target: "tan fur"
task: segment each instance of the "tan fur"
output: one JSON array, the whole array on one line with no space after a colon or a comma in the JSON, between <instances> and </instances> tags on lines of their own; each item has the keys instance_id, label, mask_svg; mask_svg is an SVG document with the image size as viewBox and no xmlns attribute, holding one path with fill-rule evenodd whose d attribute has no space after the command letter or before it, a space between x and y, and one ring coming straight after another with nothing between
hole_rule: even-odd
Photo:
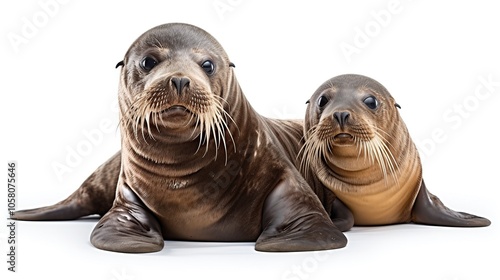
<instances>
[{"instance_id":1,"label":"tan fur","mask_svg":"<svg viewBox=\"0 0 500 280\"><path fill-rule=\"evenodd\" d=\"M328 84L313 96L306 120L306 140L302 152L302 170L306 175L311 168L321 182L331 190L352 211L356 225L377 225L410 222L412 207L420 188L422 177L422 170L417 151L395 106L395 101L383 87L371 88L361 81L359 84L352 85L347 89L339 89L339 85ZM323 112L316 112L313 102L322 95L328 97L330 102ZM342 128L332 116L335 111L349 112L348 123ZM375 110L365 107L362 100L368 96L375 96L379 102L379 107ZM342 133L349 134L353 138L339 139L334 137Z\"/></svg>"}]
</instances>

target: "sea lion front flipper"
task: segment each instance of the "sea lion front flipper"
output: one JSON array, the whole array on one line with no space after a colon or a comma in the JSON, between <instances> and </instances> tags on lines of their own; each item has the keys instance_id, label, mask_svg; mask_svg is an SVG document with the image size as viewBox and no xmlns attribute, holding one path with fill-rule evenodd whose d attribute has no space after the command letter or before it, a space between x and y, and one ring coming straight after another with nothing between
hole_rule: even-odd
<instances>
[{"instance_id":1,"label":"sea lion front flipper","mask_svg":"<svg viewBox=\"0 0 500 280\"><path fill-rule=\"evenodd\" d=\"M457 212L448 208L441 202L439 198L428 191L423 180L421 186L412 210L412 222L422 224L442 226L463 227L479 227L488 226L492 223L488 219L463 212Z\"/></svg>"},{"instance_id":2,"label":"sea lion front flipper","mask_svg":"<svg viewBox=\"0 0 500 280\"><path fill-rule=\"evenodd\" d=\"M161 228L157 220L140 199L127 185L119 185L115 201L112 208L106 214L98 223L91 234L91 242L95 247L105 250L118 252L139 253L154 252L159 251L163 248L164 242L161 232Z\"/></svg>"},{"instance_id":3,"label":"sea lion front flipper","mask_svg":"<svg viewBox=\"0 0 500 280\"><path fill-rule=\"evenodd\" d=\"M332 204L332 209L330 215L332 221L336 227L340 230L344 232L349 230L353 227L354 223L354 217L352 213L346 205L341 201L337 198L336 197Z\"/></svg>"},{"instance_id":4,"label":"sea lion front flipper","mask_svg":"<svg viewBox=\"0 0 500 280\"><path fill-rule=\"evenodd\" d=\"M67 198L56 204L49 206L26 210L21 210L13 212L10 218L17 220L44 221L51 220L73 220L87 215L98 214L102 216L110 209L114 201L117 183L120 171L121 161L121 152L118 152L96 169L82 184L76 191Z\"/></svg>"},{"instance_id":5,"label":"sea lion front flipper","mask_svg":"<svg viewBox=\"0 0 500 280\"><path fill-rule=\"evenodd\" d=\"M280 252L321 250L341 248L346 246L347 240L343 234L332 222L323 208L318 198L308 189L302 185L294 184L289 180L285 180L278 185L269 195L264 203L263 214L263 231L256 242L255 248L257 251Z\"/></svg>"}]
</instances>

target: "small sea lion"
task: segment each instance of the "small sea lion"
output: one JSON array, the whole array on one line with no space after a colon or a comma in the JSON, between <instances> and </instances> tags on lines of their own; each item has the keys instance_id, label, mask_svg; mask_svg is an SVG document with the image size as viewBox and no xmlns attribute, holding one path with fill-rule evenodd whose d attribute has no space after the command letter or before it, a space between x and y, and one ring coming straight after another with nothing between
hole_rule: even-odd
<instances>
[{"instance_id":1,"label":"small sea lion","mask_svg":"<svg viewBox=\"0 0 500 280\"><path fill-rule=\"evenodd\" d=\"M465 227L478 227L490 225L490 220L466 213L453 211L445 206L439 198L428 191L422 177L422 167L418 152L398 111L399 106L384 86L371 78L359 75L341 75L328 80L319 87L309 100L305 119L304 132L305 142L301 152L302 160L301 169L307 177L314 176L325 186L331 190L346 205L353 215L355 225L382 225L411 222L431 225ZM346 215L346 224L352 223ZM343 209L337 213L346 213Z\"/></svg>"}]
</instances>

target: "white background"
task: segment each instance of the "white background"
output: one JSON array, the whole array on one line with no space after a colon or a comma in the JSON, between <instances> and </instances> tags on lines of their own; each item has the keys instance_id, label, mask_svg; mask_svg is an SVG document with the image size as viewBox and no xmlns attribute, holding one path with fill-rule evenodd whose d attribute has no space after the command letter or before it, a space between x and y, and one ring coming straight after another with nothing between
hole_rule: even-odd
<instances>
[{"instance_id":1,"label":"white background","mask_svg":"<svg viewBox=\"0 0 500 280\"><path fill-rule=\"evenodd\" d=\"M47 12L40 4L54 1L3 1L0 8L1 28L1 111L3 123L0 162L18 161L18 210L52 204L68 196L101 163L119 149L118 119L116 109L118 71L114 67L123 57L130 44L147 29L168 22L187 22L203 28L219 40L236 66L236 74L244 92L256 110L265 116L283 118L303 118L306 101L319 85L331 77L346 73L365 74L384 84L402 107L401 113L415 141L420 144L427 186L451 208L486 216L492 220L491 227L476 229L448 228L409 225L378 227L358 227L346 233L350 243L344 249L318 253L295 253L273 254L255 252L252 243L206 243L166 241L164 250L158 253L138 255L113 253L97 250L89 243L89 234L96 223L95 219L66 222L18 222L18 273L7 273L6 263L0 266L3 279L34 279L38 278L107 280L162 279L438 279L446 280L499 279L499 174L500 68L499 6L490 1L396 1L395 8L388 9L392 1L255 1L233 0L181 1L70 1L51 6ZM480 77L499 82L489 91L481 87L477 97L474 90L481 86ZM1 225L0 238L2 256L7 250L7 228ZM71 152L88 144L78 160L69 161ZM341 45L357 47L357 52L348 57L342 52ZM58 175L53 165L66 165L68 172ZM101 133L91 144L85 134ZM376 22L376 16L388 13L383 22ZM1 209L7 209L6 199L1 199ZM463 116L455 110L465 107ZM103 122L113 127L100 128ZM26 33L30 23L36 26Z\"/></svg>"}]
</instances>

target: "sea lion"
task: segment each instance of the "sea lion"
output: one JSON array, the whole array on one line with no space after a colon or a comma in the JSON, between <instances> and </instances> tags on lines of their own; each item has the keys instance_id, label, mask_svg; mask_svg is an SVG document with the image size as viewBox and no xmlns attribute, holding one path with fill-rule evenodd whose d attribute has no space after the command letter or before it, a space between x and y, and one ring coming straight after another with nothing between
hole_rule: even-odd
<instances>
[{"instance_id":1,"label":"sea lion","mask_svg":"<svg viewBox=\"0 0 500 280\"><path fill-rule=\"evenodd\" d=\"M481 217L449 209L434 195L428 191L422 178L422 168L418 152L397 109L399 106L384 86L372 79L361 75L342 75L330 79L320 86L308 101L304 129L305 142L301 154L303 158L301 167L306 176L316 176L321 183L332 191L352 212L355 225L381 225L412 222L420 224L465 227L477 227L490 225L490 220Z\"/></svg>"},{"instance_id":2,"label":"sea lion","mask_svg":"<svg viewBox=\"0 0 500 280\"><path fill-rule=\"evenodd\" d=\"M331 249L345 247L347 239L331 220L318 198L296 168L296 157L300 148L302 126L301 122L272 120L258 115L246 99L236 79L231 62L220 44L208 33L192 25L175 23L158 26L146 32L133 43L117 67L122 67L119 88L120 125L122 149L85 182L70 198L56 205L38 209L16 212L12 218L22 220L71 219L92 213L104 214L91 234L91 244L100 249L122 252L153 252L163 249L164 239L209 241L256 241L255 249L261 251L297 251ZM100 199L98 194L104 195L104 200L98 208L93 202ZM114 197L100 183L117 190ZM102 179L98 174L107 173ZM117 180L115 188L112 180ZM110 196L113 202L109 205Z\"/></svg>"}]
</instances>

